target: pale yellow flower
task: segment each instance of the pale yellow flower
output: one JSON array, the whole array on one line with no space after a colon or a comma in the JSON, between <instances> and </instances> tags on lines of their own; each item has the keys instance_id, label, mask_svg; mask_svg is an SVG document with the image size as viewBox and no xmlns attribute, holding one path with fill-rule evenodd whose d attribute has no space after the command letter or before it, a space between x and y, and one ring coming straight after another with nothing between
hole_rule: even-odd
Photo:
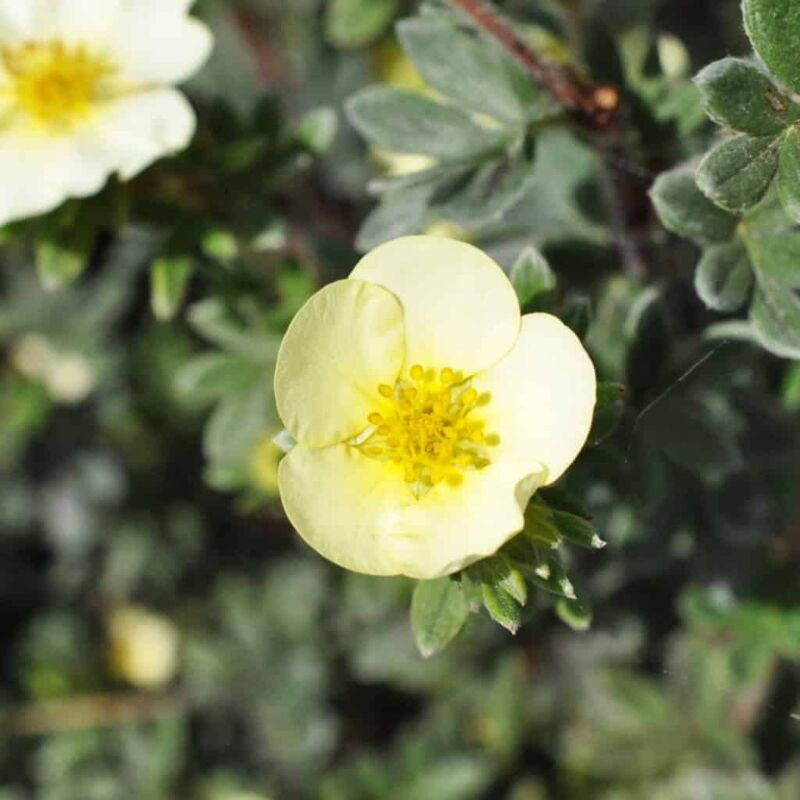
<instances>
[{"instance_id":1,"label":"pale yellow flower","mask_svg":"<svg viewBox=\"0 0 800 800\"><path fill-rule=\"evenodd\" d=\"M126 181L165 154L182 149L189 143L196 126L195 116L185 97L172 86L189 78L207 58L213 40L207 26L187 15L193 0L0 0L0 224L50 211L68 197L84 197L97 193L113 172Z\"/></svg>"},{"instance_id":2,"label":"pale yellow flower","mask_svg":"<svg viewBox=\"0 0 800 800\"><path fill-rule=\"evenodd\" d=\"M380 246L361 260L348 279L334 282L315 294L297 314L283 341L276 366L275 387L278 412L297 444L280 464L280 492L287 515L304 540L332 562L361 573L429 578L448 574L493 553L523 527L523 511L536 488L556 481L583 448L591 424L596 392L594 367L574 332L548 313L521 316L517 298L506 275L490 258L469 244L441 238L420 236L399 239Z\"/></svg>"}]
</instances>

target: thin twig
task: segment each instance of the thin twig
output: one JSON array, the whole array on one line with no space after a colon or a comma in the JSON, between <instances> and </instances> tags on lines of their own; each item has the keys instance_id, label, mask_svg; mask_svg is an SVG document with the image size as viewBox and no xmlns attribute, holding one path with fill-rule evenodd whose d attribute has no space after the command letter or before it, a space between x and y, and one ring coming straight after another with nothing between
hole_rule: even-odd
<instances>
[{"instance_id":1,"label":"thin twig","mask_svg":"<svg viewBox=\"0 0 800 800\"><path fill-rule=\"evenodd\" d=\"M602 130L608 128L614 120L619 105L620 93L617 87L609 84L595 85L584 76L572 68L553 64L538 54L523 41L510 26L486 0L447 0L447 2L465 14L488 35L492 37L511 55L522 64L535 81L541 86L581 124L593 130Z\"/></svg>"},{"instance_id":2,"label":"thin twig","mask_svg":"<svg viewBox=\"0 0 800 800\"><path fill-rule=\"evenodd\" d=\"M259 80L265 85L270 87L275 86L284 75L285 70L280 58L272 45L262 34L259 17L253 12L246 8L233 8L230 12L230 17L241 35L244 43L250 51Z\"/></svg>"},{"instance_id":3,"label":"thin twig","mask_svg":"<svg viewBox=\"0 0 800 800\"><path fill-rule=\"evenodd\" d=\"M50 701L0 712L0 736L35 736L79 730L116 727L180 716L186 712L186 700L181 694L159 695L138 693L134 694L95 694Z\"/></svg>"}]
</instances>

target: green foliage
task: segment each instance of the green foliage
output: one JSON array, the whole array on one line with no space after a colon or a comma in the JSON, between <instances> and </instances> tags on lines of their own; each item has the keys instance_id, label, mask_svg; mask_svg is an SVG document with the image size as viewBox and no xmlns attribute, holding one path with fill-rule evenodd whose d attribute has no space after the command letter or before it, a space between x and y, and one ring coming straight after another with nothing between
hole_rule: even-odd
<instances>
[{"instance_id":1,"label":"green foliage","mask_svg":"<svg viewBox=\"0 0 800 800\"><path fill-rule=\"evenodd\" d=\"M189 151L158 163L137 179L2 231L0 265L0 800L317 800L696 800L795 800L800 795L798 521L800 373L800 169L796 9L778 0L744 3L746 29L759 58L726 58L690 75L720 53L746 53L738 3L601 0L582 4L529 0L494 4L524 47L545 59L562 87L615 85L621 109L611 130L598 131L567 107L484 29L445 4L365 0L228 3L197 3L218 39L213 61L188 87L200 126ZM303 546L282 513L276 487L282 425L273 406L271 376L282 333L314 288L347 275L363 250L390 237L430 230L475 242L507 270L525 313L552 312L580 333L598 368L596 415L582 455L557 484L540 488L524 513L524 529L494 554L454 576L424 583L346 573ZM157 686L143 686L117 664L108 630L115 613L142 606L176 636L173 671ZM128 652L153 666L152 643L138 639Z\"/></svg>"},{"instance_id":2,"label":"green foliage","mask_svg":"<svg viewBox=\"0 0 800 800\"><path fill-rule=\"evenodd\" d=\"M712 201L722 208L733 213L741 212L755 205L765 194L776 172L782 139L768 136L762 137L740 136L724 142L712 150L699 165L696 176L698 186Z\"/></svg>"},{"instance_id":3,"label":"green foliage","mask_svg":"<svg viewBox=\"0 0 800 800\"><path fill-rule=\"evenodd\" d=\"M160 257L152 266L151 289L151 304L155 318L163 321L168 321L174 317L186 295L194 266L192 260L184 255L176 258Z\"/></svg>"},{"instance_id":4,"label":"green foliage","mask_svg":"<svg viewBox=\"0 0 800 800\"><path fill-rule=\"evenodd\" d=\"M381 203L365 222L358 239L359 248L366 249L401 234L420 232L430 220L443 219L471 229L500 222L518 205L533 180L532 144L527 138L527 127L554 116L559 110L526 76L520 65L483 36L463 27L460 20L447 14L428 13L399 23L398 37L412 63L437 96L435 100L420 93L394 87L374 86L362 90L349 99L347 107L350 122L371 145L400 153L430 156L435 162L408 175L373 183L382 198Z\"/></svg>"},{"instance_id":5,"label":"green foliage","mask_svg":"<svg viewBox=\"0 0 800 800\"><path fill-rule=\"evenodd\" d=\"M449 22L434 18L418 17L399 22L398 36L408 56L429 86L464 110L487 115L509 125L520 125L524 123L536 100L536 91L519 66L505 57L498 48L489 47L470 33Z\"/></svg>"},{"instance_id":6,"label":"green foliage","mask_svg":"<svg viewBox=\"0 0 800 800\"><path fill-rule=\"evenodd\" d=\"M695 81L702 94L706 112L715 122L739 132L758 137L778 134L788 125L800 120L800 106L778 89L768 76L754 63L745 59L727 58L709 65L696 76Z\"/></svg>"},{"instance_id":7,"label":"green foliage","mask_svg":"<svg viewBox=\"0 0 800 800\"><path fill-rule=\"evenodd\" d=\"M411 624L419 650L424 657L428 658L444 648L457 636L467 619L469 612L469 606L463 590L455 581L445 577L429 581L419 581L415 587L411 607Z\"/></svg>"},{"instance_id":8,"label":"green foliage","mask_svg":"<svg viewBox=\"0 0 800 800\"><path fill-rule=\"evenodd\" d=\"M651 196L656 209L664 226L676 234L684 236L701 245L707 245L726 241L732 236L736 226L736 218L726 211L716 206L700 192L695 182L693 172L687 168L680 167L660 175L652 187Z\"/></svg>"},{"instance_id":9,"label":"green foliage","mask_svg":"<svg viewBox=\"0 0 800 800\"><path fill-rule=\"evenodd\" d=\"M753 282L752 271L747 251L742 242L737 240L728 243L713 245L707 248L697 266L695 277L695 288L700 298L708 308L721 312L733 312L739 310L745 303L749 297Z\"/></svg>"},{"instance_id":10,"label":"green foliage","mask_svg":"<svg viewBox=\"0 0 800 800\"><path fill-rule=\"evenodd\" d=\"M389 87L376 86L367 88L352 98L348 106L349 119L362 135L376 146L405 153L419 153L439 158L446 162L457 162L481 157L498 149L502 144L502 136L481 126L459 109L439 103L415 93Z\"/></svg>"},{"instance_id":11,"label":"green foliage","mask_svg":"<svg viewBox=\"0 0 800 800\"><path fill-rule=\"evenodd\" d=\"M795 52L786 43L800 20L790 4L775 0L746 0L743 5L746 30L758 55L777 80L749 59L726 58L703 69L696 78L707 113L716 123L743 134L719 143L701 160L695 175L697 186L719 208L729 212L731 227L740 216L736 235L709 236L710 227L698 221L706 217L688 181L688 172L673 171L658 177L651 195L662 222L671 230L707 247L696 269L695 288L706 307L721 313L737 312L750 297L754 273L756 288L750 309L750 325L740 327L744 334L778 356L796 359L798 335L796 255L798 210L798 106L791 95L780 88L779 83L793 90L796 73Z\"/></svg>"},{"instance_id":12,"label":"green foliage","mask_svg":"<svg viewBox=\"0 0 800 800\"><path fill-rule=\"evenodd\" d=\"M345 48L357 48L370 44L382 34L394 18L398 9L398 0L332 0L327 4L326 17L326 33L328 41L335 46Z\"/></svg>"},{"instance_id":13,"label":"green foliage","mask_svg":"<svg viewBox=\"0 0 800 800\"><path fill-rule=\"evenodd\" d=\"M522 308L527 309L542 295L555 289L557 281L556 277L547 261L538 250L530 246L521 252L511 269L510 278L518 297Z\"/></svg>"},{"instance_id":14,"label":"green foliage","mask_svg":"<svg viewBox=\"0 0 800 800\"><path fill-rule=\"evenodd\" d=\"M800 28L800 14L795 4L788 0L744 0L743 5L744 20L748 35L758 55L779 80L794 92L800 90L800 57L791 43L792 38Z\"/></svg>"},{"instance_id":15,"label":"green foliage","mask_svg":"<svg viewBox=\"0 0 800 800\"><path fill-rule=\"evenodd\" d=\"M793 128L787 134L780 154L778 183L781 202L788 215L796 222L800 222L800 130Z\"/></svg>"},{"instance_id":16,"label":"green foliage","mask_svg":"<svg viewBox=\"0 0 800 800\"><path fill-rule=\"evenodd\" d=\"M800 299L791 291L792 287L772 277L762 270L756 270L757 289L751 311L751 318L756 335L765 348L781 356L796 359L800 358Z\"/></svg>"}]
</instances>

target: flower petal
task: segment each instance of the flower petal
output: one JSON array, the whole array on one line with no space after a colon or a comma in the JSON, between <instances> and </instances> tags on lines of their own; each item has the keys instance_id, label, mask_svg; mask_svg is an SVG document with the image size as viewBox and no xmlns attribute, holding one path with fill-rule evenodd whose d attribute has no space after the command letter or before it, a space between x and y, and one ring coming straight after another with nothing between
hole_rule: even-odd
<instances>
[{"instance_id":1,"label":"flower petal","mask_svg":"<svg viewBox=\"0 0 800 800\"><path fill-rule=\"evenodd\" d=\"M522 317L522 328L517 344L505 358L485 374L476 377L473 385L480 392L488 392L492 397L486 408L487 430L500 436L500 444L492 450L493 460L533 458L547 466L546 484L554 483L575 459L584 445L591 427L596 397L596 378L592 362L577 336L557 318L548 314L532 314Z\"/></svg>"},{"instance_id":2,"label":"flower petal","mask_svg":"<svg viewBox=\"0 0 800 800\"><path fill-rule=\"evenodd\" d=\"M453 573L481 559L492 555L524 527L524 511L531 497L545 479L546 471L542 465L532 461L513 461L507 460L477 471L464 473L463 483L456 487L443 483L436 486L415 505L404 509L390 540L393 562L398 573L418 579L429 579Z\"/></svg>"},{"instance_id":3,"label":"flower petal","mask_svg":"<svg viewBox=\"0 0 800 800\"><path fill-rule=\"evenodd\" d=\"M116 171L124 181L130 179L161 157L184 149L191 140L196 128L196 117L190 104L178 90L164 88L133 94L109 103L98 116L93 124L97 150L103 151L112 171Z\"/></svg>"},{"instance_id":4,"label":"flower petal","mask_svg":"<svg viewBox=\"0 0 800 800\"><path fill-rule=\"evenodd\" d=\"M83 197L97 193L106 181L109 171L102 154L98 154L79 137L53 137L27 134L19 130L12 130L0 135L0 174L3 178L0 188L0 224L45 213L55 208L69 197Z\"/></svg>"},{"instance_id":5,"label":"flower petal","mask_svg":"<svg viewBox=\"0 0 800 800\"><path fill-rule=\"evenodd\" d=\"M296 440L311 447L324 447L356 436L367 427L367 417L380 399L377 387L382 384L393 386L402 366L404 355L403 313L400 304L392 294L376 285L354 280L343 280L329 284L310 298L294 318L281 345L275 370L275 392L278 412L286 427Z\"/></svg>"},{"instance_id":6,"label":"flower petal","mask_svg":"<svg viewBox=\"0 0 800 800\"><path fill-rule=\"evenodd\" d=\"M4 44L16 42L30 38L34 35L37 7L35 3L27 2L20 2L20 0L0 0L0 43Z\"/></svg>"},{"instance_id":7,"label":"flower petal","mask_svg":"<svg viewBox=\"0 0 800 800\"><path fill-rule=\"evenodd\" d=\"M206 61L213 47L213 36L207 26L198 19L186 15L187 3L182 0L136 0L125 5L117 16L108 43L112 57L119 65L124 77L134 83L151 85L177 84L191 77Z\"/></svg>"},{"instance_id":8,"label":"flower petal","mask_svg":"<svg viewBox=\"0 0 800 800\"><path fill-rule=\"evenodd\" d=\"M39 13L36 26L36 39L42 41L56 38L66 42L100 44L104 43L113 27L122 6L122 0L63 0L39 0Z\"/></svg>"},{"instance_id":9,"label":"flower petal","mask_svg":"<svg viewBox=\"0 0 800 800\"><path fill-rule=\"evenodd\" d=\"M403 307L406 322L407 366L418 364L437 368L447 366L471 374L490 367L511 349L519 332L520 314L518 301L508 278L493 260L476 248L462 242L437 237L414 236L397 239L380 246L364 257L352 272L351 277L382 285L397 296Z\"/></svg>"},{"instance_id":10,"label":"flower petal","mask_svg":"<svg viewBox=\"0 0 800 800\"><path fill-rule=\"evenodd\" d=\"M400 468L363 456L357 449L344 444L317 450L298 445L282 460L279 471L280 494L288 517L302 538L322 556L347 569L373 575L404 575L422 580L449 574L493 553L524 526L523 510L544 475L541 465L509 462L466 475L464 483L457 487L440 484L417 502L404 482Z\"/></svg>"},{"instance_id":11,"label":"flower petal","mask_svg":"<svg viewBox=\"0 0 800 800\"><path fill-rule=\"evenodd\" d=\"M295 447L281 462L279 469L279 484L281 497L286 514L299 534L312 548L331 561L347 569L373 575L397 575L390 538L402 509L416 502L399 474L384 463L364 456L355 448L342 444L314 451L302 444Z\"/></svg>"}]
</instances>

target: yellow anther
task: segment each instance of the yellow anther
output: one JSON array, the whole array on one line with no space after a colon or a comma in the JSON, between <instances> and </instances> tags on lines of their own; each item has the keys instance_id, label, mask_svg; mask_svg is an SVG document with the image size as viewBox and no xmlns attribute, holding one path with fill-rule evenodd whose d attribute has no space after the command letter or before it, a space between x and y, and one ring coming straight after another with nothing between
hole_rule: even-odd
<instances>
[{"instance_id":1,"label":"yellow anther","mask_svg":"<svg viewBox=\"0 0 800 800\"><path fill-rule=\"evenodd\" d=\"M113 94L114 66L105 58L90 51L82 44L74 45L57 39L44 43L29 42L17 46L4 48L0 54L8 84L5 90L14 104L38 123L48 126L67 126L89 115L97 104L108 100Z\"/></svg>"},{"instance_id":2,"label":"yellow anther","mask_svg":"<svg viewBox=\"0 0 800 800\"><path fill-rule=\"evenodd\" d=\"M412 493L418 498L433 487L444 482L449 486L456 486L463 482L463 471L481 469L489 465L488 448L499 443L499 437L485 432L485 420L478 418L475 405L490 398L487 392L482 395L468 384L463 385L463 374L448 367L435 370L415 363L408 372L414 385L401 378L394 387L382 383L378 388L379 396L392 402L367 415L371 428L356 446L366 455L396 466Z\"/></svg>"}]
</instances>

